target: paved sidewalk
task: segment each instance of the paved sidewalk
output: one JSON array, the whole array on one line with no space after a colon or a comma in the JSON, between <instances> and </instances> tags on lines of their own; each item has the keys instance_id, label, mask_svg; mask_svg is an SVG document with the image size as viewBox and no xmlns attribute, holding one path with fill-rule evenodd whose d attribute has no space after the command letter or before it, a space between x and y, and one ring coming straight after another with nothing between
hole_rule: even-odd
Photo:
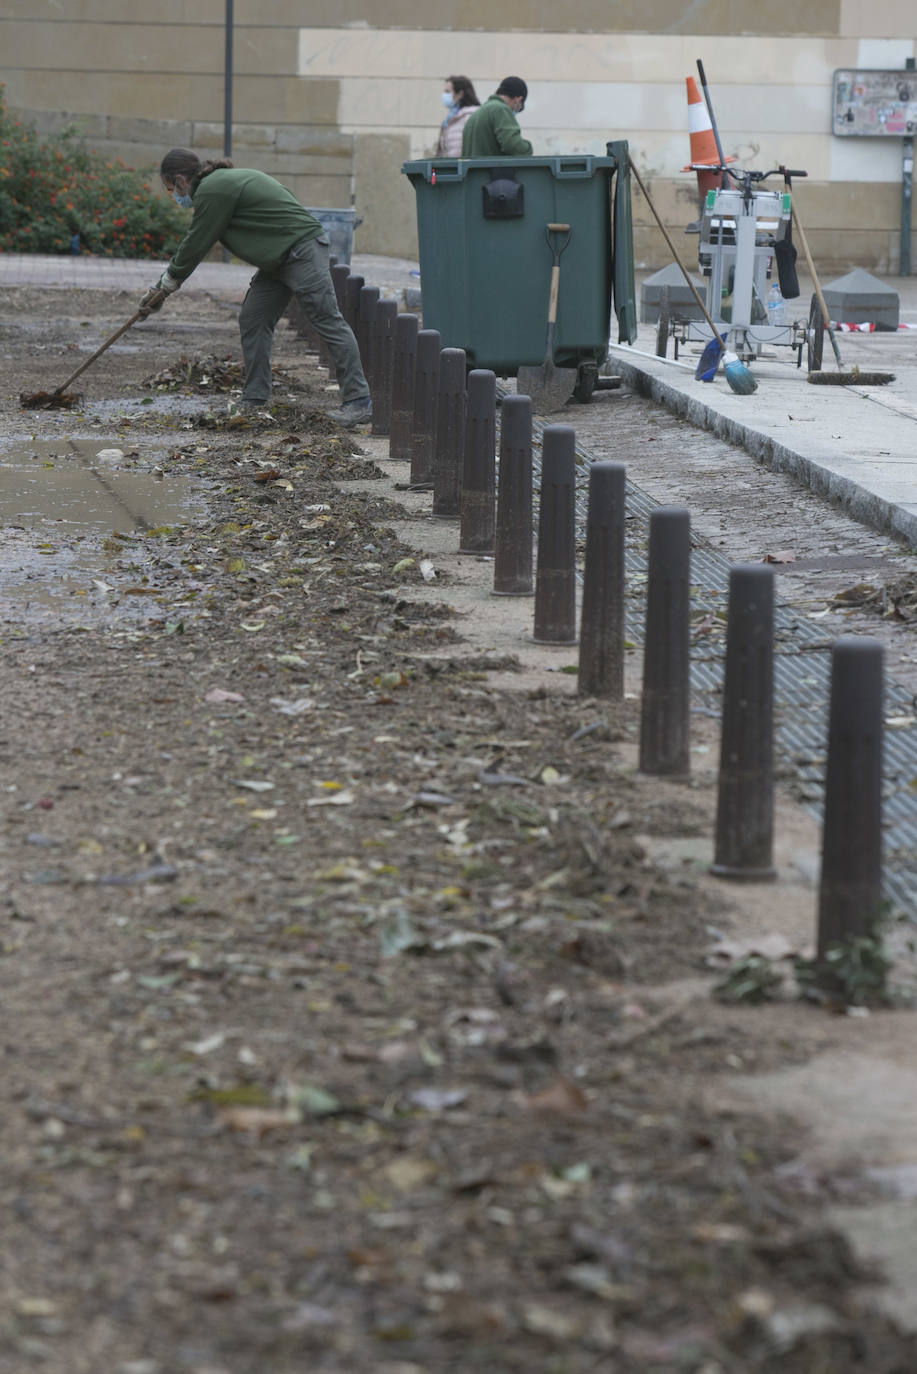
<instances>
[{"instance_id":1,"label":"paved sidewalk","mask_svg":"<svg viewBox=\"0 0 917 1374\"><path fill-rule=\"evenodd\" d=\"M40 255L0 253L0 287L33 286L57 289L106 290L136 290L139 294L156 282L167 265L167 261L100 258L86 255ZM200 264L183 289L242 299L255 269L251 265L237 262L226 263L206 261ZM405 259L355 254L351 265L354 272L364 276L368 284L378 285L386 294L399 292L406 287L418 285L416 263Z\"/></svg>"},{"instance_id":2,"label":"paved sidewalk","mask_svg":"<svg viewBox=\"0 0 917 1374\"><path fill-rule=\"evenodd\" d=\"M692 422L734 443L772 467L792 473L818 493L843 506L851 516L874 527L895 532L917 549L917 331L837 333L843 371L894 372L895 380L887 386L810 385L805 364L797 370L795 352L788 347L770 347L749 367L759 387L751 396L732 393L721 371L711 384L695 381L694 371L702 344L684 346L676 363L671 339L666 360L655 357L655 325L640 325L636 345L610 347L611 370ZM900 323L917 324L917 277L887 279L900 296ZM812 287L800 276L801 295L795 306L806 316ZM824 341L823 372L838 371L828 337Z\"/></svg>"}]
</instances>

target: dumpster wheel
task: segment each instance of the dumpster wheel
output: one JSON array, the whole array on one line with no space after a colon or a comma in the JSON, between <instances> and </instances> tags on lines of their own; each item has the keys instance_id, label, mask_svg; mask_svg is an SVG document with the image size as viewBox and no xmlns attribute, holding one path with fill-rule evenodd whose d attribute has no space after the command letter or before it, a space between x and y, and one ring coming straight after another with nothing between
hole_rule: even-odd
<instances>
[{"instance_id":1,"label":"dumpster wheel","mask_svg":"<svg viewBox=\"0 0 917 1374\"><path fill-rule=\"evenodd\" d=\"M598 364L594 362L579 363L577 370L577 378L572 394L574 399L584 405L589 402L596 387L598 376Z\"/></svg>"}]
</instances>

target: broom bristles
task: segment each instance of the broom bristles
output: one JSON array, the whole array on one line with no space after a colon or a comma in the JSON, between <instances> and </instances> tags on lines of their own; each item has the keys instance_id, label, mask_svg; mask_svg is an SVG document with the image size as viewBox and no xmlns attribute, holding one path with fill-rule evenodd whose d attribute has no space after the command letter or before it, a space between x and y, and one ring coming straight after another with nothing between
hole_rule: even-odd
<instances>
[{"instance_id":1,"label":"broom bristles","mask_svg":"<svg viewBox=\"0 0 917 1374\"><path fill-rule=\"evenodd\" d=\"M757 383L751 373L740 361L735 353L726 353L724 364L724 372L728 384L735 393L744 395L751 394L757 390Z\"/></svg>"},{"instance_id":2,"label":"broom bristles","mask_svg":"<svg viewBox=\"0 0 917 1374\"><path fill-rule=\"evenodd\" d=\"M808 373L808 381L812 384L865 386L878 385L885 385L895 380L895 374L880 372L863 372L853 371L832 373L816 371Z\"/></svg>"}]
</instances>

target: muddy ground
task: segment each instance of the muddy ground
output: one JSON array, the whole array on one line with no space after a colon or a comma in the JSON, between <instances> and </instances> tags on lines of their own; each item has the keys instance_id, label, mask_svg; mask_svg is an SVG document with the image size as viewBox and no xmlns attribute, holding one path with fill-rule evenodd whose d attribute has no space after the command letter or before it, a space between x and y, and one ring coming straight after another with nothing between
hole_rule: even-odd
<instances>
[{"instance_id":1,"label":"muddy ground","mask_svg":"<svg viewBox=\"0 0 917 1374\"><path fill-rule=\"evenodd\" d=\"M289 330L278 335L276 407L271 420L229 421L224 406L238 380L234 309L186 292L85 375L86 404L73 413L21 411L19 391L52 390L134 307L126 294L10 291L1 333L0 459L34 495L3 515L0 941L0 1372L115 1374L377 1374L658 1372L903 1374L917 1366L917 1343L873 1311L870 1273L824 1220L828 1204L863 1196L861 1178L799 1169L800 1127L709 1105L718 1079L800 1061L831 1042L834 1020L814 1007L786 1022L712 1000L706 958L713 932L736 928L736 898L689 868L656 864L651 842L709 833L715 796L710 765L687 786L635 773L636 700L616 706L576 697L569 677L505 687L513 655L471 653L444 575L436 598L424 594L417 549L403 542L398 493L380 465L321 413L335 394ZM73 505L102 485L124 518L79 523ZM184 478L183 506L160 520L163 490ZM40 479L80 478L52 503Z\"/></svg>"}]
</instances>

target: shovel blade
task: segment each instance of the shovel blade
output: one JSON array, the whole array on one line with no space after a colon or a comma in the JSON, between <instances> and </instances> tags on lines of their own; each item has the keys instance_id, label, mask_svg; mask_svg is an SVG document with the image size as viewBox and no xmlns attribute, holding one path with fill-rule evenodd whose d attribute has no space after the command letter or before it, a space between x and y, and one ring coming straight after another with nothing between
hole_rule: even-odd
<instances>
[{"instance_id":1,"label":"shovel blade","mask_svg":"<svg viewBox=\"0 0 917 1374\"><path fill-rule=\"evenodd\" d=\"M517 371L517 394L527 395L531 398L533 412L540 414L548 414L563 408L572 395L577 379L577 368L557 368L552 361L546 360L542 365L534 366L528 365L520 366Z\"/></svg>"}]
</instances>

